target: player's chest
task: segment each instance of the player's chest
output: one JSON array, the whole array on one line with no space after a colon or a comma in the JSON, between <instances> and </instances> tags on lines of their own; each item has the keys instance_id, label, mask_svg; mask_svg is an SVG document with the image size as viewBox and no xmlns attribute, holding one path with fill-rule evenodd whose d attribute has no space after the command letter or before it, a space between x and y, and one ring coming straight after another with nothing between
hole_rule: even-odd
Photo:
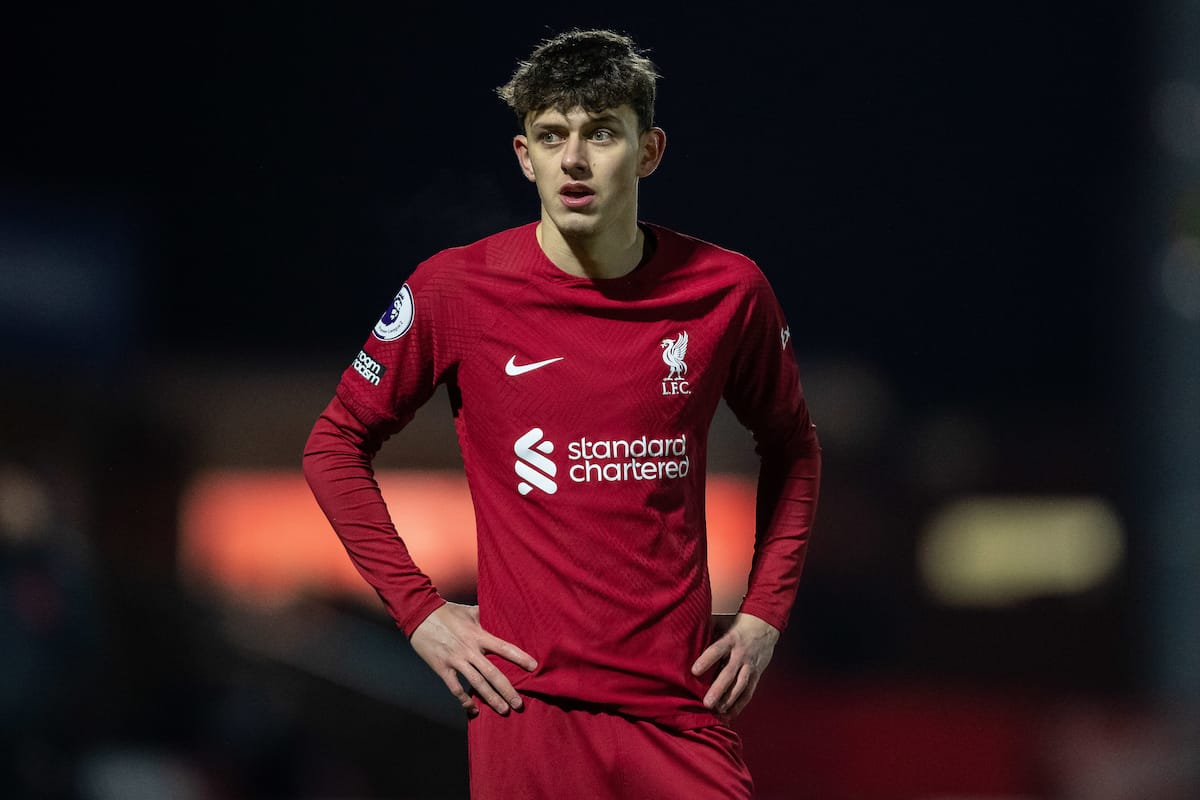
<instances>
[{"instance_id":1,"label":"player's chest","mask_svg":"<svg viewBox=\"0 0 1200 800\"><path fill-rule=\"evenodd\" d=\"M578 414L616 405L626 413L656 419L672 419L715 406L723 390L729 363L729 346L721 334L725 324L703 316L670 315L660 319L564 313L550 316L506 315L483 336L458 375L464 400L502 408L530 409Z\"/></svg>"}]
</instances>

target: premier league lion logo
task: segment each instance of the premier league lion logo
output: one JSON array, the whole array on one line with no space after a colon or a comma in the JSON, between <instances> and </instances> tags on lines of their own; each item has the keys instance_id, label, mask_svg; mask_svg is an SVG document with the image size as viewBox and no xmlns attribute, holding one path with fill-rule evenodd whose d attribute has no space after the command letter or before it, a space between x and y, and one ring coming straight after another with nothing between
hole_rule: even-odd
<instances>
[{"instance_id":1,"label":"premier league lion logo","mask_svg":"<svg viewBox=\"0 0 1200 800\"><path fill-rule=\"evenodd\" d=\"M403 336L411 328L415 314L415 308L413 296L410 288L406 282L399 291L388 308L383 314L373 330L373 335L383 341L391 341Z\"/></svg>"}]
</instances>

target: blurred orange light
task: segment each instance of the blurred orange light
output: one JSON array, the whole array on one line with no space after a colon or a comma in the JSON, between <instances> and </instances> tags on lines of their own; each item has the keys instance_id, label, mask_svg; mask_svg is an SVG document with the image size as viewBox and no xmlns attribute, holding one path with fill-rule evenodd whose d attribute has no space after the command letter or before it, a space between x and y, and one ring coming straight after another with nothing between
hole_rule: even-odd
<instances>
[{"instance_id":1,"label":"blurred orange light","mask_svg":"<svg viewBox=\"0 0 1200 800\"><path fill-rule=\"evenodd\" d=\"M179 564L184 582L196 589L217 593L235 600L270 604L283 603L303 593L350 595L376 602L374 593L357 573L298 471L213 470L199 475L184 494L181 509ZM376 476L389 507L406 509L401 534L414 559L444 593L454 594L472 591L476 575L475 519L465 478L458 472L380 470ZM709 558L716 610L735 611L744 591L753 549L755 482L743 476L709 475L707 495Z\"/></svg>"}]
</instances>

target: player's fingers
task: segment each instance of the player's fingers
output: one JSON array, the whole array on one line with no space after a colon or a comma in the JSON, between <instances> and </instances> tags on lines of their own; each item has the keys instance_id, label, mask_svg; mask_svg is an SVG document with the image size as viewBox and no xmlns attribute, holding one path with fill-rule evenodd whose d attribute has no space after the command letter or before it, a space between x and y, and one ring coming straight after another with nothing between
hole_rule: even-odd
<instances>
[{"instance_id":1,"label":"player's fingers","mask_svg":"<svg viewBox=\"0 0 1200 800\"><path fill-rule=\"evenodd\" d=\"M730 717L734 717L740 714L754 695L762 673L754 672L751 676L748 684L738 697L728 713Z\"/></svg>"},{"instance_id":2,"label":"player's fingers","mask_svg":"<svg viewBox=\"0 0 1200 800\"><path fill-rule=\"evenodd\" d=\"M731 648L731 644L725 639L719 639L706 648L692 666L691 670L694 676L703 675L727 656Z\"/></svg>"},{"instance_id":3,"label":"player's fingers","mask_svg":"<svg viewBox=\"0 0 1200 800\"><path fill-rule=\"evenodd\" d=\"M737 664L727 663L720 671L704 697L704 705L709 708L715 710L736 679L738 668Z\"/></svg>"},{"instance_id":4,"label":"player's fingers","mask_svg":"<svg viewBox=\"0 0 1200 800\"><path fill-rule=\"evenodd\" d=\"M515 645L486 632L481 640L481 646L485 652L492 652L521 667L527 671L533 671L537 666L536 660L527 653Z\"/></svg>"},{"instance_id":5,"label":"player's fingers","mask_svg":"<svg viewBox=\"0 0 1200 800\"><path fill-rule=\"evenodd\" d=\"M452 694L469 714L473 716L478 713L478 707L459 681L458 674L455 670L449 669L441 676L445 684Z\"/></svg>"},{"instance_id":6,"label":"player's fingers","mask_svg":"<svg viewBox=\"0 0 1200 800\"><path fill-rule=\"evenodd\" d=\"M720 699L716 709L722 713L729 713L745 691L749 684L751 670L748 666L742 665L739 669L735 680L730 689L724 697Z\"/></svg>"},{"instance_id":7,"label":"player's fingers","mask_svg":"<svg viewBox=\"0 0 1200 800\"><path fill-rule=\"evenodd\" d=\"M500 695L473 664L465 664L461 670L463 677L467 680L478 696L498 713L504 715L510 711L510 705Z\"/></svg>"},{"instance_id":8,"label":"player's fingers","mask_svg":"<svg viewBox=\"0 0 1200 800\"><path fill-rule=\"evenodd\" d=\"M523 706L523 702L519 694L512 686L504 674L489 661L481 657L480 663L475 664L480 674L509 707L518 710Z\"/></svg>"}]
</instances>

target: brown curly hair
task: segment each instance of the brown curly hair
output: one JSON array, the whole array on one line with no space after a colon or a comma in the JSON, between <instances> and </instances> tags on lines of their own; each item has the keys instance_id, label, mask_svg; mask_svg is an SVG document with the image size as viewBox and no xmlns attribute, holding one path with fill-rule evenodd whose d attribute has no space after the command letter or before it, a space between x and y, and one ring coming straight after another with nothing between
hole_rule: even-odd
<instances>
[{"instance_id":1,"label":"brown curly hair","mask_svg":"<svg viewBox=\"0 0 1200 800\"><path fill-rule=\"evenodd\" d=\"M498 88L496 93L514 110L522 127L529 114L552 108L565 113L578 106L593 113L628 104L637 115L640 131L645 133L653 124L656 81L660 76L655 66L636 46L630 37L608 30L581 30L575 29L545 40L535 48L528 60L521 62L509 82Z\"/></svg>"}]
</instances>

